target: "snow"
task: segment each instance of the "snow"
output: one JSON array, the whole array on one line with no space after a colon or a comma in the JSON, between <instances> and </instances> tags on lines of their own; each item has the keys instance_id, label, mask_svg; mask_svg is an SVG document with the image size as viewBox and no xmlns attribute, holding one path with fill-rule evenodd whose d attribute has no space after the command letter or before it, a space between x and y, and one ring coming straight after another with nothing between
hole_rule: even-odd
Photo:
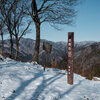
<instances>
[{"instance_id":1,"label":"snow","mask_svg":"<svg viewBox=\"0 0 100 100\"><path fill-rule=\"evenodd\" d=\"M72 85L67 84L67 72L64 70L51 69L49 68L45 70L47 71L43 71L43 67L40 65L27 62L28 63L17 62L8 58L0 61L0 100L100 100L100 81L94 81L88 80L83 77L79 76L81 75L74 74L74 84ZM63 74L60 73L65 73Z\"/></svg>"},{"instance_id":2,"label":"snow","mask_svg":"<svg viewBox=\"0 0 100 100\"><path fill-rule=\"evenodd\" d=\"M100 81L100 77L93 77L93 80L96 81Z\"/></svg>"}]
</instances>

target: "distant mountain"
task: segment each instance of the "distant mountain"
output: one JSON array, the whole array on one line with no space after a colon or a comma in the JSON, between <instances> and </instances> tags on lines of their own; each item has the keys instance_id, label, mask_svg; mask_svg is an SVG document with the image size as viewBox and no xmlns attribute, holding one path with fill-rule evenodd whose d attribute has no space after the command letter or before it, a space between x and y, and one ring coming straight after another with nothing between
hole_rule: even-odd
<instances>
[{"instance_id":1,"label":"distant mountain","mask_svg":"<svg viewBox=\"0 0 100 100\"><path fill-rule=\"evenodd\" d=\"M82 42L75 42L74 49L75 53L74 51L74 71L77 73L87 77L87 78L91 78L93 75L96 76L100 76L100 72L98 72L98 70L100 71L100 42L88 41L84 41ZM47 55L43 49L43 41L47 41L48 40L41 40L40 45L39 62L40 64L44 65L45 61L46 54L47 56L47 66L50 67L58 68L62 69L66 69L67 67L67 42L56 42L48 41L48 42L53 45L51 46L53 47L52 50L51 54L49 54ZM21 61L28 62L26 61L31 61L33 56L34 51L35 41L31 39L22 38L19 44L19 53L18 60ZM6 56L9 56L9 44L10 44L9 40L5 40L4 43L5 51L4 49ZM14 42L13 54L13 58L14 58L15 52L15 40L13 40ZM1 50L1 41L0 43L0 52ZM91 74L89 77L89 73L91 72ZM92 71L93 69L93 73Z\"/></svg>"},{"instance_id":2,"label":"distant mountain","mask_svg":"<svg viewBox=\"0 0 100 100\"><path fill-rule=\"evenodd\" d=\"M96 42L89 45L85 46L84 47L79 49L79 50L75 52L74 57L74 67L75 65L74 70L75 72L82 75L88 77L86 78L92 79L93 75L94 76L100 77L100 42L96 43Z\"/></svg>"}]
</instances>

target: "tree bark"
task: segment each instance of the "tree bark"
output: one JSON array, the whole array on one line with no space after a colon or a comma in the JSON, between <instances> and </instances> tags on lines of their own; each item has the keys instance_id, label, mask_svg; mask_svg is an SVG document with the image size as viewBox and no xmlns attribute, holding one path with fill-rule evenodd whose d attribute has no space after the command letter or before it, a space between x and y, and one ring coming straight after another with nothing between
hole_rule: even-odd
<instances>
[{"instance_id":1,"label":"tree bark","mask_svg":"<svg viewBox=\"0 0 100 100\"><path fill-rule=\"evenodd\" d=\"M35 45L34 54L32 61L36 61L38 63L39 52L40 42L40 23L39 22L35 22L36 32L36 41Z\"/></svg>"},{"instance_id":2,"label":"tree bark","mask_svg":"<svg viewBox=\"0 0 100 100\"><path fill-rule=\"evenodd\" d=\"M2 54L4 57L4 45L3 36L3 32L1 32L2 44Z\"/></svg>"},{"instance_id":3,"label":"tree bark","mask_svg":"<svg viewBox=\"0 0 100 100\"><path fill-rule=\"evenodd\" d=\"M18 56L19 44L18 36L16 34L16 49L15 60L17 60Z\"/></svg>"},{"instance_id":4,"label":"tree bark","mask_svg":"<svg viewBox=\"0 0 100 100\"><path fill-rule=\"evenodd\" d=\"M13 43L12 34L10 32L10 53L9 57L12 58L12 54L13 48Z\"/></svg>"}]
</instances>

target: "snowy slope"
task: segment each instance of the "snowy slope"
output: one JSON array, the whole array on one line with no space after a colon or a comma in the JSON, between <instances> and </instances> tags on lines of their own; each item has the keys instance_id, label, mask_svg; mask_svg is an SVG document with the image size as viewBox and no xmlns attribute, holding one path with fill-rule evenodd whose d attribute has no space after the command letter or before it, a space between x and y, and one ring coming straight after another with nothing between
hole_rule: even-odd
<instances>
[{"instance_id":1,"label":"snowy slope","mask_svg":"<svg viewBox=\"0 0 100 100\"><path fill-rule=\"evenodd\" d=\"M38 65L33 65L33 63L27 63L17 62L13 60L6 58L8 59L0 60L0 100L100 100L100 81L94 81L86 80L85 78L78 75L74 74L74 85L68 85L67 82L67 75L66 71L63 70L63 71L52 69L47 68L45 72L44 73L42 66ZM56 72L64 73L66 74L60 74Z\"/></svg>"}]
</instances>

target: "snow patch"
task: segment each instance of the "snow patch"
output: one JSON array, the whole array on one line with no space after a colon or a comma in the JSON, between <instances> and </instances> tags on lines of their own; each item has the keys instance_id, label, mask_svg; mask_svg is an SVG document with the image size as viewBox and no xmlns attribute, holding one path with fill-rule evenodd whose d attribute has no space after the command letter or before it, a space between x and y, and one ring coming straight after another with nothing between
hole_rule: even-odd
<instances>
[{"instance_id":1,"label":"snow patch","mask_svg":"<svg viewBox=\"0 0 100 100\"><path fill-rule=\"evenodd\" d=\"M0 100L100 100L100 81L93 81L88 80L83 77L79 76L81 75L74 74L74 84L72 85L67 84L67 72L64 70L53 69L47 68L46 71L44 71L42 66L40 65L27 62L28 63L17 62L8 58L6 59L5 59L0 62ZM65 74L62 74L63 73Z\"/></svg>"}]
</instances>

